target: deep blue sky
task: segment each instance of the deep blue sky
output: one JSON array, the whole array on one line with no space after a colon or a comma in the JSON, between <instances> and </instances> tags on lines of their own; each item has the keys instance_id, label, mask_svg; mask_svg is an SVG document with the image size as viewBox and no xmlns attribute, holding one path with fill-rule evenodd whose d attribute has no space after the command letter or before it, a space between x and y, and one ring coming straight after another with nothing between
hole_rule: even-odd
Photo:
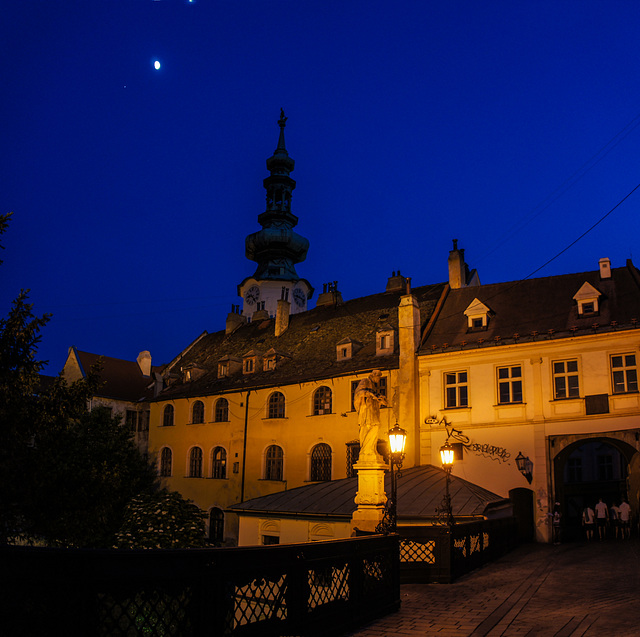
<instances>
[{"instance_id":1,"label":"deep blue sky","mask_svg":"<svg viewBox=\"0 0 640 637\"><path fill-rule=\"evenodd\" d=\"M38 357L51 361L46 373L58 373L72 344L82 350L133 360L142 349L150 349L155 364L167 362L202 332L221 330L232 303L240 303L235 286L256 267L244 257L244 236L259 229L256 216L265 208L265 161L276 148L280 107L285 107L287 150L296 161L293 211L300 219L296 230L310 240L309 255L297 272L321 292L323 282L337 280L344 299L383 291L390 272L399 269L417 285L447 280L447 256L455 237L484 283L524 278L570 244L640 183L640 3L580 0L519 1L237 0L5 0L0 7L0 211L15 213L0 256L0 316L22 288L29 288L36 313L54 313L44 332ZM535 276L597 269L598 258L608 256L616 268L638 253L640 189L594 230Z\"/></svg>"}]
</instances>

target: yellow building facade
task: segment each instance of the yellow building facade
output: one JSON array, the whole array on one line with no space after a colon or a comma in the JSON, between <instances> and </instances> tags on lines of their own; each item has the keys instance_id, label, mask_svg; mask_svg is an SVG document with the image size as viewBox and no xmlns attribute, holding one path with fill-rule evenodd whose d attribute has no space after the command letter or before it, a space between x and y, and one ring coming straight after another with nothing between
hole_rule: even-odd
<instances>
[{"instance_id":1,"label":"yellow building facade","mask_svg":"<svg viewBox=\"0 0 640 637\"><path fill-rule=\"evenodd\" d=\"M351 528L343 523L297 519L291 511L286 524L266 511L247 520L246 539L230 506L311 483L351 477L358 454L358 424L352 401L356 385L375 368L383 372L379 391L387 397L379 439L384 448L387 428L398 422L407 432L405 468L440 464L439 449L447 441L454 444L457 456L453 473L502 498L511 497L517 514L530 523L532 540L548 541L550 510L559 502L568 537L579 535L582 509L602 497L611 504L627 497L636 516L640 494L640 398L637 375L640 341L640 273L631 262L612 269L609 259L599 259L593 271L483 286L476 272L469 269L455 240L448 259L449 281L418 287L395 271L378 294L344 301L335 280L324 285L313 310L306 307L315 290L294 268L306 256L308 241L291 230L298 222L291 210L293 162L284 145L285 114L281 114L278 147L267 163L267 209L257 217L263 229L246 237L246 256L257 263L256 271L237 286L243 305L232 306L223 331L201 335L163 369L164 389L151 401L149 450L167 487L178 491L209 513L209 537L216 543L233 544L263 537L296 542L345 535Z\"/></svg>"},{"instance_id":2,"label":"yellow building facade","mask_svg":"<svg viewBox=\"0 0 640 637\"><path fill-rule=\"evenodd\" d=\"M573 537L579 532L582 510L602 497L610 505L627 497L634 511L638 512L640 408L637 377L640 337L638 329L640 277L633 263L611 270L608 260L601 260L599 271L451 291L432 332L424 337L418 356L420 372L421 464L438 463L438 450L453 429L452 441L462 441L463 452L454 466L454 473L506 497L512 489L525 488L532 490L536 539L548 541L550 513L556 501L561 504L564 520ZM520 454L532 462L531 484L517 468L515 458ZM590 301L583 306L574 299L585 285L590 289Z\"/></svg>"}]
</instances>

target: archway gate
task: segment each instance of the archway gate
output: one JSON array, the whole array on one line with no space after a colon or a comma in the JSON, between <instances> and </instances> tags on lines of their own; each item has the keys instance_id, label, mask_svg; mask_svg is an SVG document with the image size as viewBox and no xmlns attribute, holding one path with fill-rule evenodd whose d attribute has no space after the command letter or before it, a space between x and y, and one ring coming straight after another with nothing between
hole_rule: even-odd
<instances>
[{"instance_id":1,"label":"archway gate","mask_svg":"<svg viewBox=\"0 0 640 637\"><path fill-rule=\"evenodd\" d=\"M638 515L640 494L640 428L630 430L554 436L549 436L549 455L553 460L551 481L554 492L554 501L560 502L563 518L564 540L582 539L581 518L582 512L587 503L593 507L600 497L610 506L614 502L619 503L622 497L627 499L632 508L633 515Z\"/></svg>"}]
</instances>

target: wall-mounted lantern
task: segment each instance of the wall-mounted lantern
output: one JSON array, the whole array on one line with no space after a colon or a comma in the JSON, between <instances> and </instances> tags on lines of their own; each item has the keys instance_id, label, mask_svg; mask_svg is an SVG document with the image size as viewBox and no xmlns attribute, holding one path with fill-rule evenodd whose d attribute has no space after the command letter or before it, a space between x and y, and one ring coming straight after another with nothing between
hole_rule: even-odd
<instances>
[{"instance_id":1,"label":"wall-mounted lantern","mask_svg":"<svg viewBox=\"0 0 640 637\"><path fill-rule=\"evenodd\" d=\"M516 464L518 469L531 485L532 481L533 463L528 456L524 456L520 450L518 455L515 459Z\"/></svg>"}]
</instances>

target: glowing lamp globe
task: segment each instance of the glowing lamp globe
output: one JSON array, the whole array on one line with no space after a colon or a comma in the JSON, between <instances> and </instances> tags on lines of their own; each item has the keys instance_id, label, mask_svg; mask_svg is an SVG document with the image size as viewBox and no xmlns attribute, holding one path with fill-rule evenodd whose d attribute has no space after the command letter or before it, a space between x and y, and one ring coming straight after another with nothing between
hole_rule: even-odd
<instances>
[{"instance_id":1,"label":"glowing lamp globe","mask_svg":"<svg viewBox=\"0 0 640 637\"><path fill-rule=\"evenodd\" d=\"M454 449L448 442L440 448L440 454L442 463L444 467L451 467L454 462Z\"/></svg>"},{"instance_id":2,"label":"glowing lamp globe","mask_svg":"<svg viewBox=\"0 0 640 637\"><path fill-rule=\"evenodd\" d=\"M392 454L403 454L405 446L407 434L405 430L399 427L396 423L393 428L389 432L389 439L390 449Z\"/></svg>"}]
</instances>

